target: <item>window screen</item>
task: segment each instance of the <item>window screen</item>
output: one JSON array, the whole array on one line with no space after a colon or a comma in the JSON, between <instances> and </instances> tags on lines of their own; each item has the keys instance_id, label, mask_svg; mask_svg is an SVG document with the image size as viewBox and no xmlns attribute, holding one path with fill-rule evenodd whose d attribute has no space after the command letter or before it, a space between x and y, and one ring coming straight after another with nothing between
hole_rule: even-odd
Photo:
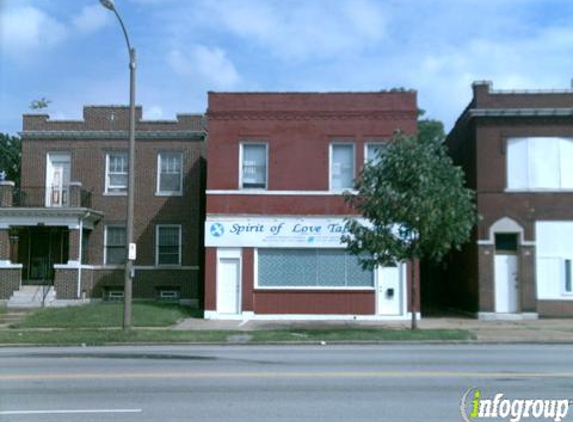
<instances>
[{"instance_id":1,"label":"window screen","mask_svg":"<svg viewBox=\"0 0 573 422\"><path fill-rule=\"evenodd\" d=\"M242 144L242 188L266 188L267 158L266 144Z\"/></svg>"},{"instance_id":2,"label":"window screen","mask_svg":"<svg viewBox=\"0 0 573 422\"><path fill-rule=\"evenodd\" d=\"M387 147L387 144L381 143L373 143L367 145L367 155L366 160L372 164L377 164L377 163L380 159L380 155L384 154L385 151Z\"/></svg>"},{"instance_id":3,"label":"window screen","mask_svg":"<svg viewBox=\"0 0 573 422\"><path fill-rule=\"evenodd\" d=\"M106 264L123 264L125 261L127 256L126 251L126 230L124 226L106 226L106 243L105 247L106 251Z\"/></svg>"},{"instance_id":4,"label":"window screen","mask_svg":"<svg viewBox=\"0 0 573 422\"><path fill-rule=\"evenodd\" d=\"M344 250L328 249L258 249L258 285L262 287L374 287L374 277L372 271L364 271L360 266L357 258Z\"/></svg>"},{"instance_id":5,"label":"window screen","mask_svg":"<svg viewBox=\"0 0 573 422\"><path fill-rule=\"evenodd\" d=\"M336 190L349 189L353 189L354 171L354 148L352 144L332 144L332 151L330 175L331 179L331 189Z\"/></svg>"},{"instance_id":6,"label":"window screen","mask_svg":"<svg viewBox=\"0 0 573 422\"><path fill-rule=\"evenodd\" d=\"M157 265L180 265L180 226L158 226L157 233Z\"/></svg>"},{"instance_id":7,"label":"window screen","mask_svg":"<svg viewBox=\"0 0 573 422\"><path fill-rule=\"evenodd\" d=\"M161 153L159 156L159 184L158 188L159 192L168 193L176 193L181 192L182 168L182 154L177 152L173 153Z\"/></svg>"},{"instance_id":8,"label":"window screen","mask_svg":"<svg viewBox=\"0 0 573 422\"><path fill-rule=\"evenodd\" d=\"M129 162L127 153L111 153L107 155L107 192L127 192L128 172L128 162Z\"/></svg>"}]
</instances>

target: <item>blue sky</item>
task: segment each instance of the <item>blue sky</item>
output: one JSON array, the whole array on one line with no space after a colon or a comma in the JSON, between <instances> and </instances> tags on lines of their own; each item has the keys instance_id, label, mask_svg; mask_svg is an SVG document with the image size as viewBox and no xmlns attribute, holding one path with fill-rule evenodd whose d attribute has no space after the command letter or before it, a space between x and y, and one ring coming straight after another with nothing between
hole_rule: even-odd
<instances>
[{"instance_id":1,"label":"blue sky","mask_svg":"<svg viewBox=\"0 0 573 422\"><path fill-rule=\"evenodd\" d=\"M368 91L404 87L418 90L418 105L427 111L428 116L442 120L449 129L471 97L471 83L476 80L492 80L496 89L564 89L570 87L573 74L573 1L564 0L115 0L138 53L137 103L144 106L144 117L170 119L178 112L204 112L208 91ZM126 104L128 100L128 58L122 34L113 14L102 7L97 0L0 0L0 131L14 134L21 129L21 115L28 111L32 100L45 97L52 101L47 111L53 118L79 119L84 104Z\"/></svg>"}]
</instances>

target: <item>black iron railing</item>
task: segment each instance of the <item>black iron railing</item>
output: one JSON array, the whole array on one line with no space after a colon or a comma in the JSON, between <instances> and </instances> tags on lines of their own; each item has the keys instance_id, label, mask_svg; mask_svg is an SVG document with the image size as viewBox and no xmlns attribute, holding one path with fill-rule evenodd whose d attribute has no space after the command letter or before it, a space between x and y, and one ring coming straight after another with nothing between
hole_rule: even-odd
<instances>
[{"instance_id":1,"label":"black iron railing","mask_svg":"<svg viewBox=\"0 0 573 422\"><path fill-rule=\"evenodd\" d=\"M91 192L84 190L77 186L71 186L43 187L23 187L18 191L14 193L14 197L13 206L20 207L62 207L66 208L75 207L80 207L91 208Z\"/></svg>"}]
</instances>

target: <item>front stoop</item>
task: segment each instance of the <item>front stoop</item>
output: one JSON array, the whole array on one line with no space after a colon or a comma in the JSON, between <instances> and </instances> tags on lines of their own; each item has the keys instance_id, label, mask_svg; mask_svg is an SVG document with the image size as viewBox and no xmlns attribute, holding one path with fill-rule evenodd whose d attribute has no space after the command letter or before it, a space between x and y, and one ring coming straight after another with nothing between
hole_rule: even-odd
<instances>
[{"instance_id":1,"label":"front stoop","mask_svg":"<svg viewBox=\"0 0 573 422\"><path fill-rule=\"evenodd\" d=\"M29 313L29 311L23 310L12 310L7 312L0 315L0 328L9 328L13 324L18 322L25 318Z\"/></svg>"},{"instance_id":2,"label":"front stoop","mask_svg":"<svg viewBox=\"0 0 573 422\"><path fill-rule=\"evenodd\" d=\"M538 314L535 312L511 313L480 312L478 312L477 316L480 321L527 321L540 319L539 318Z\"/></svg>"},{"instance_id":3,"label":"front stoop","mask_svg":"<svg viewBox=\"0 0 573 422\"><path fill-rule=\"evenodd\" d=\"M8 301L6 306L9 308L35 308L52 305L56 298L56 292L53 286L20 286L19 290L15 291Z\"/></svg>"}]
</instances>

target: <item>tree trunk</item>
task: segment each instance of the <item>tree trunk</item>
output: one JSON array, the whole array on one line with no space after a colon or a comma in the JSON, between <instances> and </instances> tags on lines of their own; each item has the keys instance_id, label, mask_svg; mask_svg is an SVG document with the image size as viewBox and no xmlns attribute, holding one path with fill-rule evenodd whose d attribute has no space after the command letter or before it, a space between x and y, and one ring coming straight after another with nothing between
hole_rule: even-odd
<instances>
[{"instance_id":1,"label":"tree trunk","mask_svg":"<svg viewBox=\"0 0 573 422\"><path fill-rule=\"evenodd\" d=\"M410 263L411 267L411 271L410 272L411 276L410 291L410 296L411 318L411 330L417 329L416 308L416 293L415 270L415 258L412 258Z\"/></svg>"}]
</instances>

